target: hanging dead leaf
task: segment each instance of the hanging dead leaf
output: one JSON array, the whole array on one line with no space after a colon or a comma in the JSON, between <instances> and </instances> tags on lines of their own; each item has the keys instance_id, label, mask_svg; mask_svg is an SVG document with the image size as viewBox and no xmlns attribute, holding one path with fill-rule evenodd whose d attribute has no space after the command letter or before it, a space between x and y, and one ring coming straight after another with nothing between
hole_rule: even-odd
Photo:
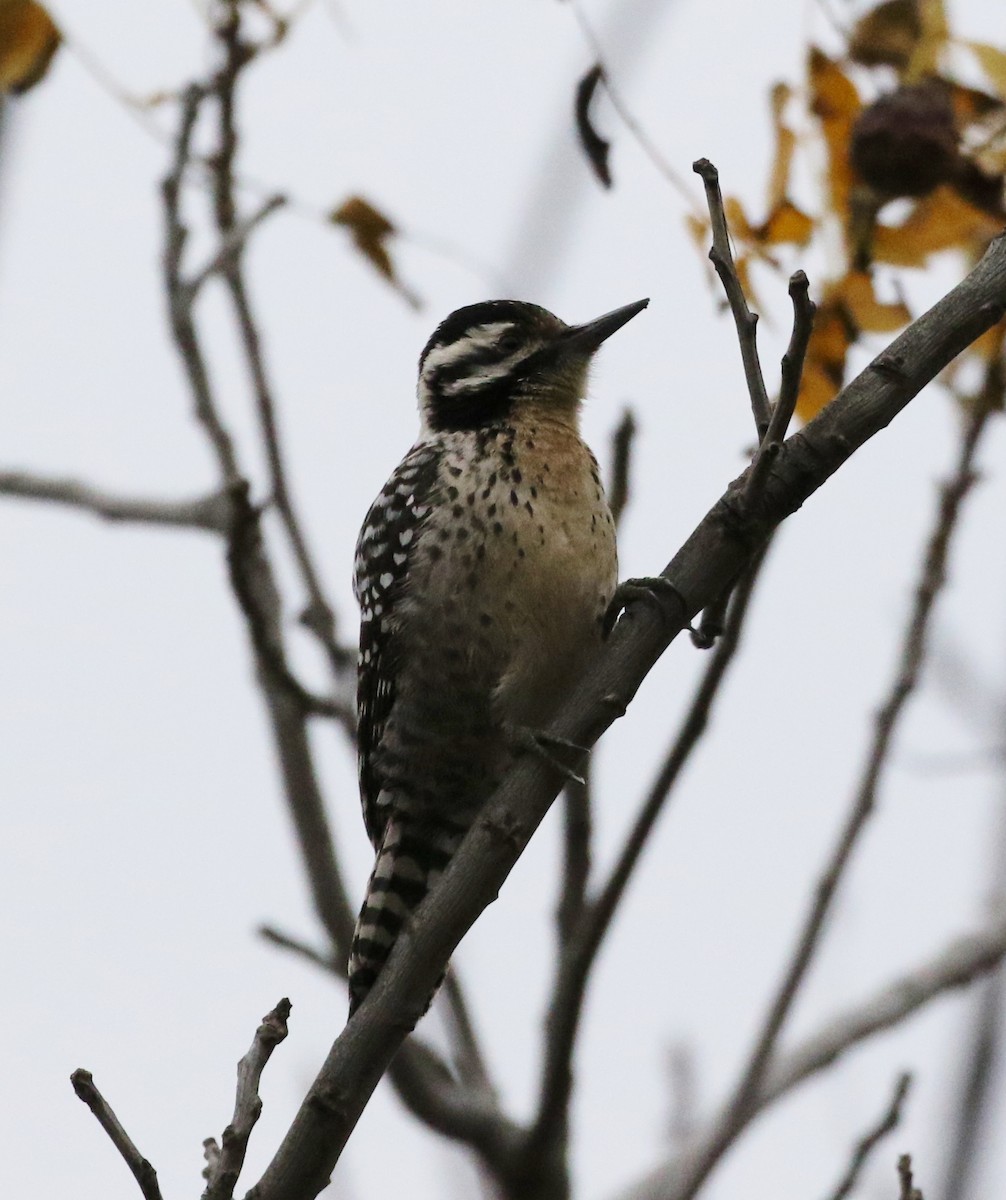
<instances>
[{"instance_id":1,"label":"hanging dead leaf","mask_svg":"<svg viewBox=\"0 0 1006 1200\"><path fill-rule=\"evenodd\" d=\"M878 223L873 234L873 260L898 266L923 267L931 254L953 248L965 251L973 257L980 255L990 239L1002 230L1002 221L967 202L948 186L943 186L918 202L903 222L895 226Z\"/></svg>"},{"instance_id":2,"label":"hanging dead leaf","mask_svg":"<svg viewBox=\"0 0 1006 1200\"><path fill-rule=\"evenodd\" d=\"M386 243L396 231L393 223L366 200L358 196L352 196L329 214L329 221L349 229L356 247L384 277L393 282L397 277Z\"/></svg>"},{"instance_id":3,"label":"hanging dead leaf","mask_svg":"<svg viewBox=\"0 0 1006 1200\"><path fill-rule=\"evenodd\" d=\"M610 143L597 133L591 122L589 109L597 87L604 77L603 69L600 64L596 64L586 73L577 86L575 100L575 117L577 130L582 147L600 183L606 188L610 188L612 184L609 162Z\"/></svg>"},{"instance_id":4,"label":"hanging dead leaf","mask_svg":"<svg viewBox=\"0 0 1006 1200\"><path fill-rule=\"evenodd\" d=\"M1003 99L1006 99L1006 51L994 46L984 43L972 41L965 41L960 43L971 50L985 74Z\"/></svg>"},{"instance_id":5,"label":"hanging dead leaf","mask_svg":"<svg viewBox=\"0 0 1006 1200\"><path fill-rule=\"evenodd\" d=\"M45 8L34 0L0 0L0 92L22 93L38 83L45 74L61 40L58 29Z\"/></svg>"},{"instance_id":6,"label":"hanging dead leaf","mask_svg":"<svg viewBox=\"0 0 1006 1200\"><path fill-rule=\"evenodd\" d=\"M796 143L795 134L784 121L784 113L792 94L792 89L786 83L778 82L772 87L771 102L775 140L775 152L767 192L767 206L771 212L782 206L788 193L790 172Z\"/></svg>"},{"instance_id":7,"label":"hanging dead leaf","mask_svg":"<svg viewBox=\"0 0 1006 1200\"><path fill-rule=\"evenodd\" d=\"M849 145L852 126L862 106L857 89L837 64L817 48L811 47L808 58L808 77L810 109L819 119L827 151L828 162L827 171L828 206L845 224L847 220L852 174L849 158Z\"/></svg>"},{"instance_id":8,"label":"hanging dead leaf","mask_svg":"<svg viewBox=\"0 0 1006 1200\"><path fill-rule=\"evenodd\" d=\"M849 58L865 66L889 65L901 71L909 62L922 34L922 25L916 0L888 0L864 15L854 26L849 43Z\"/></svg>"},{"instance_id":9,"label":"hanging dead leaf","mask_svg":"<svg viewBox=\"0 0 1006 1200\"><path fill-rule=\"evenodd\" d=\"M911 56L902 73L901 81L904 85L918 83L929 77L937 77L940 73L940 60L951 36L943 0L915 0L921 26L921 33L913 49Z\"/></svg>"}]
</instances>

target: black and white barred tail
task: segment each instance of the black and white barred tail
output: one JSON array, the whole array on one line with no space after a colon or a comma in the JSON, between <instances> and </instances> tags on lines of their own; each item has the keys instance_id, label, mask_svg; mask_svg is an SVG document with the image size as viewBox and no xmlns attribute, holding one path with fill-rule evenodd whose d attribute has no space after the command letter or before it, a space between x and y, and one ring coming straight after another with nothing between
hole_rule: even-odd
<instances>
[{"instance_id":1,"label":"black and white barred tail","mask_svg":"<svg viewBox=\"0 0 1006 1200\"><path fill-rule=\"evenodd\" d=\"M350 1017L365 998L381 970L402 927L418 907L441 874L460 843L465 830L456 824L394 812L389 817L354 933L349 964Z\"/></svg>"}]
</instances>

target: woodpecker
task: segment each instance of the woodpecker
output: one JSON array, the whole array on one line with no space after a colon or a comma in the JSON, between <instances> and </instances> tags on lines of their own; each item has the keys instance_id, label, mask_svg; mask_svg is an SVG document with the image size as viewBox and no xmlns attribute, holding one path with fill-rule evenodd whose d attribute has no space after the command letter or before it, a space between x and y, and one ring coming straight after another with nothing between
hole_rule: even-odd
<instances>
[{"instance_id":1,"label":"woodpecker","mask_svg":"<svg viewBox=\"0 0 1006 1200\"><path fill-rule=\"evenodd\" d=\"M542 307L510 299L462 307L439 324L418 360L419 438L384 486L365 519L356 548L354 591L361 607L358 689L359 774L365 826L377 856L355 931L349 965L350 1014L360 1005L384 964L400 928L430 890L521 746L538 737L601 642L603 622L617 583L615 532L595 458L580 436L579 417L590 360L602 343L649 304L641 300L582 325L569 326Z\"/></svg>"}]
</instances>

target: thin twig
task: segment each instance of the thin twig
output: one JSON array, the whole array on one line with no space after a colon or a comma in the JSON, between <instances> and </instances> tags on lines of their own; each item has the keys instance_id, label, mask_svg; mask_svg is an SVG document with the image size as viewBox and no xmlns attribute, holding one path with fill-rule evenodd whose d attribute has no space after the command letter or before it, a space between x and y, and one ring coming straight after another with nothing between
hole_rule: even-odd
<instances>
[{"instance_id":1,"label":"thin twig","mask_svg":"<svg viewBox=\"0 0 1006 1200\"><path fill-rule=\"evenodd\" d=\"M239 5L228 0L224 16L215 31L225 59L217 74L214 91L218 110L219 151L210 160L214 186L214 211L222 243L218 270L225 282L232 301L254 393L261 434L269 468L272 499L282 521L309 600L301 620L322 644L334 675L339 678L355 665L355 653L337 641L334 610L326 597L316 569L289 489L280 438L275 402L266 369L261 339L245 282L241 252L247 240L241 237L227 255L222 253L247 222L238 221L234 189L234 164L238 143L235 115L236 91L243 67L251 60L252 52L242 37Z\"/></svg>"},{"instance_id":2,"label":"thin twig","mask_svg":"<svg viewBox=\"0 0 1006 1200\"><path fill-rule=\"evenodd\" d=\"M829 1200L844 1200L854 1189L871 1153L881 1141L896 1129L901 1120L902 1110L911 1086L912 1078L911 1073L903 1072L896 1081L894 1091L882 1118L855 1145L846 1171L838 1185L829 1195Z\"/></svg>"},{"instance_id":3,"label":"thin twig","mask_svg":"<svg viewBox=\"0 0 1006 1200\"><path fill-rule=\"evenodd\" d=\"M706 668L685 719L672 744L610 874L599 894L585 907L579 925L561 957L547 1022L544 1064L536 1117L528 1145L528 1157L540 1154L563 1130L572 1086L571 1061L589 975L599 949L654 826L680 773L706 728L712 707L739 645L742 627L767 546L759 555L734 592L725 632Z\"/></svg>"},{"instance_id":4,"label":"thin twig","mask_svg":"<svg viewBox=\"0 0 1006 1200\"><path fill-rule=\"evenodd\" d=\"M777 1040L818 946L831 903L860 836L874 808L877 791L898 721L917 682L924 657L930 618L944 581L949 547L963 500L974 480L973 463L978 442L991 411L986 408L975 408L966 421L954 475L943 488L936 521L926 552L896 674L885 703L877 715L873 740L853 803L814 895L792 956L726 1111L718 1137L711 1139L705 1155L684 1178L674 1200L691 1200L717 1161L746 1124Z\"/></svg>"},{"instance_id":5,"label":"thin twig","mask_svg":"<svg viewBox=\"0 0 1006 1200\"><path fill-rule=\"evenodd\" d=\"M914 1186L911 1155L903 1154L898 1158L897 1169L900 1187L899 1200L923 1200L923 1192Z\"/></svg>"},{"instance_id":6,"label":"thin twig","mask_svg":"<svg viewBox=\"0 0 1006 1200\"><path fill-rule=\"evenodd\" d=\"M210 259L188 283L191 294L195 295L212 276L227 273L244 250L252 233L270 215L286 204L285 196L277 194L268 198L249 216L233 225L223 237L216 251Z\"/></svg>"},{"instance_id":7,"label":"thin twig","mask_svg":"<svg viewBox=\"0 0 1006 1200\"><path fill-rule=\"evenodd\" d=\"M746 497L749 503L754 502L774 459L785 437L798 401L806 352L813 329L816 306L809 296L809 283L806 275L801 269L790 278L789 291L794 313L790 343L782 359L780 394L772 409L767 429L757 449L746 487Z\"/></svg>"},{"instance_id":8,"label":"thin twig","mask_svg":"<svg viewBox=\"0 0 1006 1200\"><path fill-rule=\"evenodd\" d=\"M93 1081L91 1073L83 1068L73 1072L70 1078L75 1093L90 1109L135 1177L145 1200L162 1200L155 1168L140 1152Z\"/></svg>"},{"instance_id":9,"label":"thin twig","mask_svg":"<svg viewBox=\"0 0 1006 1200\"><path fill-rule=\"evenodd\" d=\"M467 1086L495 1098L498 1090L492 1080L475 1028L470 1009L457 966L452 965L446 975L443 991L446 999L446 1022L449 1028L453 1050L453 1058L461 1082Z\"/></svg>"},{"instance_id":10,"label":"thin twig","mask_svg":"<svg viewBox=\"0 0 1006 1200\"><path fill-rule=\"evenodd\" d=\"M229 526L230 502L227 492L219 492L189 500L161 500L113 495L73 479L59 478L43 478L29 473L16 471L0 471L0 494L60 504L79 509L114 522L143 523L207 531L224 534Z\"/></svg>"},{"instance_id":11,"label":"thin twig","mask_svg":"<svg viewBox=\"0 0 1006 1200\"><path fill-rule=\"evenodd\" d=\"M716 168L708 159L702 158L693 163L693 170L703 179L711 224L713 242L709 257L720 279L734 319L742 357L743 366L759 443L763 441L770 419L771 410L758 353L756 332L758 316L750 310L733 258L728 227Z\"/></svg>"},{"instance_id":12,"label":"thin twig","mask_svg":"<svg viewBox=\"0 0 1006 1200\"><path fill-rule=\"evenodd\" d=\"M230 1200L243 1165L250 1136L263 1108L258 1088L263 1071L275 1047L287 1037L291 1002L284 997L263 1019L256 1031L250 1048L238 1063L236 1096L232 1121L223 1132L218 1154L214 1155L209 1169L207 1186L203 1194L203 1200Z\"/></svg>"},{"instance_id":13,"label":"thin twig","mask_svg":"<svg viewBox=\"0 0 1006 1200\"><path fill-rule=\"evenodd\" d=\"M292 953L333 974L338 978L345 978L347 973L346 964L315 948L303 941L295 938L272 926L262 924L257 931L258 935L274 946Z\"/></svg>"}]
</instances>

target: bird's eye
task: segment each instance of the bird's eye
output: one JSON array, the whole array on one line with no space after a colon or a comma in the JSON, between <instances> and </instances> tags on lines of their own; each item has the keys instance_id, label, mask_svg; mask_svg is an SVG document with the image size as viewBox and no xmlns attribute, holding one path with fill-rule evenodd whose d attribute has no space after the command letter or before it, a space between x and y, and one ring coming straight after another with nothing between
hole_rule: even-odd
<instances>
[{"instance_id":1,"label":"bird's eye","mask_svg":"<svg viewBox=\"0 0 1006 1200\"><path fill-rule=\"evenodd\" d=\"M508 355L514 353L520 349L524 341L518 333L513 332L504 335L499 339L498 344L499 350Z\"/></svg>"}]
</instances>

